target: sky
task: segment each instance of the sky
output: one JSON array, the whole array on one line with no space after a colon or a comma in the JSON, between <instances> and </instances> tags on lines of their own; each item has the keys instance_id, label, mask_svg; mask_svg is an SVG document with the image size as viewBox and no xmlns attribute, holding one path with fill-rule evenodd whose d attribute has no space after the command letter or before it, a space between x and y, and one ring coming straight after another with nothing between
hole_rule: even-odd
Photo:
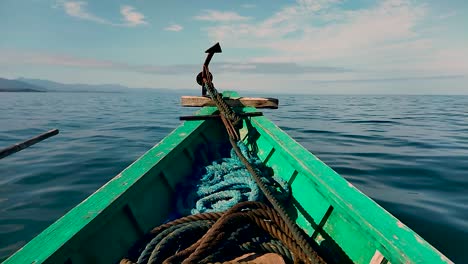
<instances>
[{"instance_id":1,"label":"sky","mask_svg":"<svg viewBox=\"0 0 468 264\"><path fill-rule=\"evenodd\" d=\"M214 84L220 90L231 90L281 93L342 94L468 94L468 0L440 0L417 1L395 0L301 0L293 1L263 0L259 1L233 0L206 1L106 0L95 1L87 0L0 0L0 78L38 78L67 83L116 84L139 88L198 88L195 80L206 55L203 51L219 41L224 53L214 55L210 69L214 76Z\"/></svg>"}]
</instances>

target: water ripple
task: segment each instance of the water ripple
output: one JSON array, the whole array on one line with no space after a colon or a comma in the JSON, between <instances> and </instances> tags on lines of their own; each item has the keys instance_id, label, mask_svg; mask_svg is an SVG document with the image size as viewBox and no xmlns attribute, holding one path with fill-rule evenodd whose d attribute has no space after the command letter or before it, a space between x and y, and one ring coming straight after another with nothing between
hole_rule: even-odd
<instances>
[{"instance_id":1,"label":"water ripple","mask_svg":"<svg viewBox=\"0 0 468 264\"><path fill-rule=\"evenodd\" d=\"M295 139L343 176L456 262L464 263L467 258L463 246L468 244L468 197L465 192L468 188L468 96L295 96L279 95L280 109L263 111L266 115ZM0 259L9 255L109 180L164 137L180 123L178 116L191 114L196 110L179 107L179 94L173 93L164 94L148 91L144 92L108 94L98 93L8 93L0 96L0 146L6 146L53 128L60 128L59 135L0 161Z\"/></svg>"}]
</instances>

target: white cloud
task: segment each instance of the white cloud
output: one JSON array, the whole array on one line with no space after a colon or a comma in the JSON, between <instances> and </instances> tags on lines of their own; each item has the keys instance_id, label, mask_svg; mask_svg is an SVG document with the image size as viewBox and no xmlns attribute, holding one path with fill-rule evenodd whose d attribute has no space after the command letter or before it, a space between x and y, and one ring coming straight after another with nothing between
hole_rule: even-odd
<instances>
[{"instance_id":1,"label":"white cloud","mask_svg":"<svg viewBox=\"0 0 468 264\"><path fill-rule=\"evenodd\" d=\"M165 30L168 31L180 32L179 31L183 30L183 27L181 25L177 24L172 24L167 27L163 29Z\"/></svg>"},{"instance_id":2,"label":"white cloud","mask_svg":"<svg viewBox=\"0 0 468 264\"><path fill-rule=\"evenodd\" d=\"M228 24L222 23L206 28L207 34L214 40L219 41L229 48L256 48L268 51L269 56L257 56L252 58L252 62L291 62L313 64L326 62L345 66L349 65L364 69L378 69L381 63L388 64L392 61L418 59L422 57L429 57L440 66L440 58L434 58L437 50L433 39L420 33L421 23L428 16L427 7L403 0L387 0L370 7L351 11L342 9L336 0L298 0L295 5L285 7L266 19L254 22L246 21ZM394 62L394 68L402 62Z\"/></svg>"},{"instance_id":3,"label":"white cloud","mask_svg":"<svg viewBox=\"0 0 468 264\"><path fill-rule=\"evenodd\" d=\"M204 10L202 14L195 16L194 19L199 20L217 22L225 22L242 21L246 21L251 19L250 17L242 16L235 12L229 11L206 10L205 10Z\"/></svg>"},{"instance_id":4,"label":"white cloud","mask_svg":"<svg viewBox=\"0 0 468 264\"><path fill-rule=\"evenodd\" d=\"M316 13L331 6L339 0L298 0L296 4L292 6L286 6L271 16L262 21L255 23L247 23L249 19L238 20L243 23L223 24L208 28L209 34L213 39L239 39L234 43L243 42L241 46L245 46L250 42L260 40L256 45L265 47L270 41L278 39L281 40L285 35L303 30L307 27L308 22L319 19ZM214 13L222 13L219 11L210 10Z\"/></svg>"},{"instance_id":5,"label":"white cloud","mask_svg":"<svg viewBox=\"0 0 468 264\"><path fill-rule=\"evenodd\" d=\"M381 80L400 78L423 78L430 76L468 75L468 49L460 43L456 43L439 37L433 31L429 20L438 18L427 4L419 4L409 0L390 0L380 1L360 9L346 10L337 0L297 0L295 4L281 8L270 16L260 20L234 21L228 24L221 21L203 29L213 41L219 41L225 50L234 48L251 50L255 49L262 50L261 55L254 54L248 61L252 63L290 63L307 66L333 66L352 70L347 72L337 72L302 71L303 80L362 80L366 79ZM447 16L453 16L450 12ZM237 58L226 58L236 60Z\"/></svg>"},{"instance_id":6,"label":"white cloud","mask_svg":"<svg viewBox=\"0 0 468 264\"><path fill-rule=\"evenodd\" d=\"M250 47L254 45L260 48L266 48L277 52L284 57L300 59L311 59L335 57L352 53L364 48L377 47L388 42L405 40L417 36L413 30L415 23L424 13L424 9L418 6L412 6L400 1L386 1L373 8L354 11L348 11L328 8L337 1L313 1L299 0L296 5L284 8L265 20L255 23L221 24L207 29L208 33L213 39L223 41L239 47ZM313 25L318 22L327 22L318 26Z\"/></svg>"},{"instance_id":7,"label":"white cloud","mask_svg":"<svg viewBox=\"0 0 468 264\"><path fill-rule=\"evenodd\" d=\"M84 1L62 1L57 1L53 8L62 7L67 15L77 18L85 20L92 21L97 23L110 25L114 26L131 27L148 24L145 20L145 16L141 13L136 11L134 7L127 5L121 7L120 12L125 23L115 23L109 20L102 17L96 15L87 10L88 3Z\"/></svg>"},{"instance_id":8,"label":"white cloud","mask_svg":"<svg viewBox=\"0 0 468 264\"><path fill-rule=\"evenodd\" d=\"M147 24L147 23L144 19L146 18L145 17L142 13L135 11L135 8L131 6L125 5L126 6L122 6L120 11L123 17L123 18L128 26L134 26Z\"/></svg>"},{"instance_id":9,"label":"white cloud","mask_svg":"<svg viewBox=\"0 0 468 264\"><path fill-rule=\"evenodd\" d=\"M66 13L67 14L71 16L86 20L94 21L95 22L105 24L112 24L110 21L94 15L86 10L87 3L82 1L67 1L65 2L61 2Z\"/></svg>"}]
</instances>

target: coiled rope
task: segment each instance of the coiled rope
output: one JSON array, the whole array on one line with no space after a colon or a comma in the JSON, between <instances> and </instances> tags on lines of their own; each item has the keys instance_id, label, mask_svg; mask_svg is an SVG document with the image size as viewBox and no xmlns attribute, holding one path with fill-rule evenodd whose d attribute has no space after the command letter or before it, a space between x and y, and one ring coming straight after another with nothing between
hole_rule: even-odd
<instances>
[{"instance_id":1,"label":"coiled rope","mask_svg":"<svg viewBox=\"0 0 468 264\"><path fill-rule=\"evenodd\" d=\"M177 207L179 215L195 214L209 212L221 212L227 210L239 202L248 201L264 201L264 196L259 187L251 175L234 150L232 149L229 158L225 158L214 162L210 165L198 170L199 172L182 184L178 186L177 193L182 193L177 198ZM237 146L252 166L255 171L259 174L262 182L283 202L287 202L290 196L290 189L287 183L282 179L276 176L270 177L266 167L258 157L249 154L247 146L243 142L238 142Z\"/></svg>"},{"instance_id":2,"label":"coiled rope","mask_svg":"<svg viewBox=\"0 0 468 264\"><path fill-rule=\"evenodd\" d=\"M293 235L284 221L273 208L258 202L244 202L236 205L224 213L205 213L184 217L162 225L151 231L151 238L145 238L151 240L144 249L138 259L134 262L135 254L131 254L120 262L123 263L215 263L213 262L229 263L235 258L251 252L262 253L274 253L282 256L286 263L310 263L309 259L299 244L294 240Z\"/></svg>"}]
</instances>

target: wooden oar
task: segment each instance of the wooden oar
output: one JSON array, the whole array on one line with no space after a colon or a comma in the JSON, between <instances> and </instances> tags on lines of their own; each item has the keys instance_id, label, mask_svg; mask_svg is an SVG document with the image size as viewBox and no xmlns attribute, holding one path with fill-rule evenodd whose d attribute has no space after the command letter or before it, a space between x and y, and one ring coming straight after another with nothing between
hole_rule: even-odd
<instances>
[{"instance_id":1,"label":"wooden oar","mask_svg":"<svg viewBox=\"0 0 468 264\"><path fill-rule=\"evenodd\" d=\"M22 150L30 146L48 138L58 134L60 130L56 129L54 129L49 131L29 139L25 141L21 142L0 150L0 159Z\"/></svg>"}]
</instances>

